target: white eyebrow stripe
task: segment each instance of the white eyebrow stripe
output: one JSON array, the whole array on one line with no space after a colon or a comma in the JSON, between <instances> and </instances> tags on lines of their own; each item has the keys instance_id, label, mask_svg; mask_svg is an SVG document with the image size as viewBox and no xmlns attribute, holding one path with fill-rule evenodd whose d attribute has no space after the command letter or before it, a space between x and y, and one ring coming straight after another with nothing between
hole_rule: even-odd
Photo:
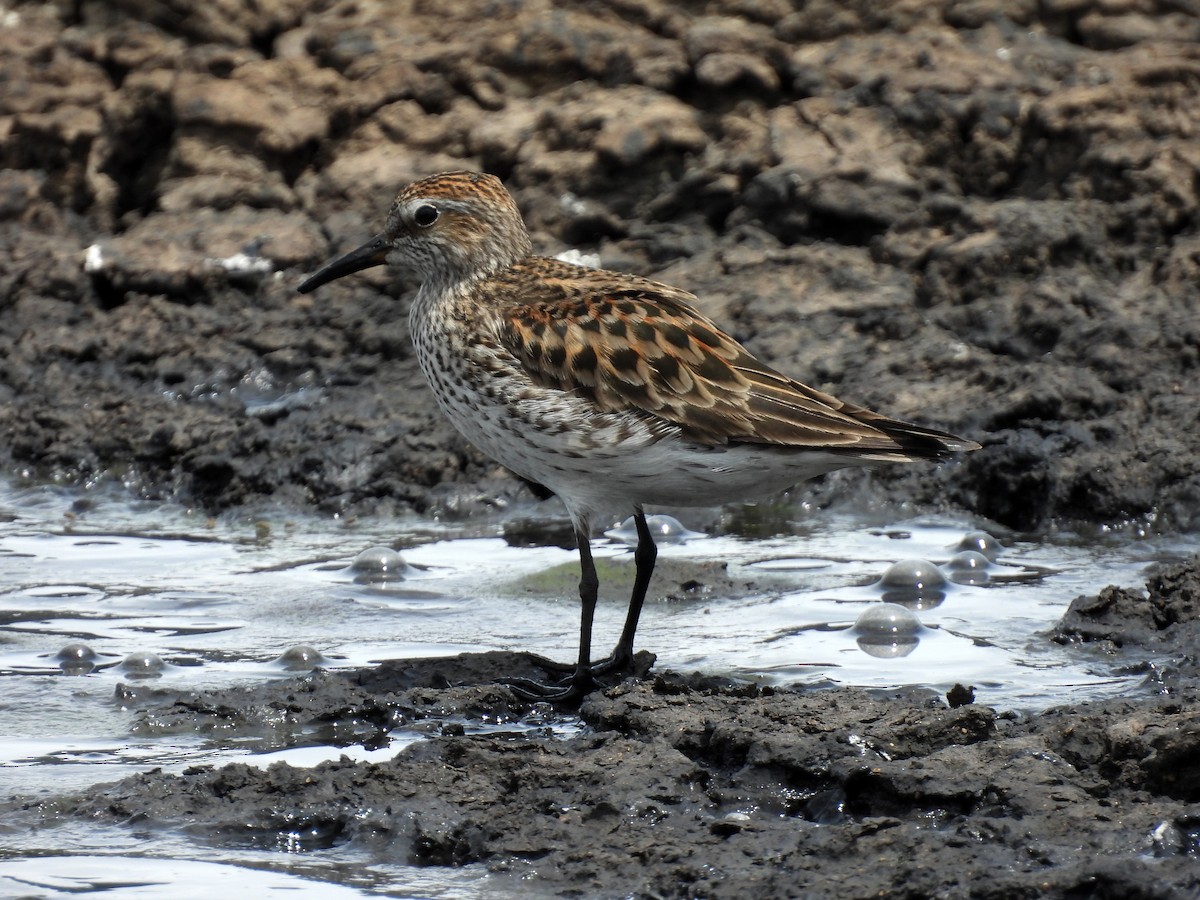
<instances>
[{"instance_id":1,"label":"white eyebrow stripe","mask_svg":"<svg viewBox=\"0 0 1200 900\"><path fill-rule=\"evenodd\" d=\"M409 214L415 213L415 210L424 205L430 205L436 208L439 212L452 211L468 214L475 212L477 207L469 201L438 197L440 198L416 198L408 203L405 207L405 212Z\"/></svg>"}]
</instances>

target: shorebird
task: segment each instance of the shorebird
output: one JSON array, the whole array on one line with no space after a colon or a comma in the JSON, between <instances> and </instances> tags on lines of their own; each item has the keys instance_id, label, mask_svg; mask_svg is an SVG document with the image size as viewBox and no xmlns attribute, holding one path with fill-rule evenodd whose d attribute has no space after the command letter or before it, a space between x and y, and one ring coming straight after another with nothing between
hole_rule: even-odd
<instances>
[{"instance_id":1,"label":"shorebird","mask_svg":"<svg viewBox=\"0 0 1200 900\"><path fill-rule=\"evenodd\" d=\"M408 315L418 362L442 411L471 443L518 475L555 493L566 506L579 544L581 616L578 660L559 683L508 681L523 697L575 703L594 687L596 675L627 669L633 658L634 637L658 552L642 511L645 505L711 506L769 495L837 468L945 458L980 445L948 433L898 421L811 388L765 365L696 309L691 293L641 277L584 267L533 255L529 233L515 202L498 178L480 173L452 172L424 178L402 189L391 206L383 232L320 269L298 286L305 294L333 280L382 263L422 281ZM634 584L625 623L612 655L596 663L591 660L592 625L599 583L590 548L591 530L604 509L632 509L638 537Z\"/></svg>"}]
</instances>

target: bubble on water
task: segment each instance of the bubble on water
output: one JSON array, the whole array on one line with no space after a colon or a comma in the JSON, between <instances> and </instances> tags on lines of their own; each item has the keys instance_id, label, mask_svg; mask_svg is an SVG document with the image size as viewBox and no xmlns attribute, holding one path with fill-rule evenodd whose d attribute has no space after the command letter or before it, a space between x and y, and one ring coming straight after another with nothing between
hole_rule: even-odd
<instances>
[{"instance_id":1,"label":"bubble on water","mask_svg":"<svg viewBox=\"0 0 1200 900\"><path fill-rule=\"evenodd\" d=\"M878 583L884 601L919 609L929 609L937 606L945 599L947 580L942 571L930 561L918 559L897 561L887 569Z\"/></svg>"},{"instance_id":2,"label":"bubble on water","mask_svg":"<svg viewBox=\"0 0 1200 900\"><path fill-rule=\"evenodd\" d=\"M375 546L362 551L355 558L348 568L354 574L355 583L374 583L402 581L410 567L399 552L387 546Z\"/></svg>"},{"instance_id":3,"label":"bubble on water","mask_svg":"<svg viewBox=\"0 0 1200 900\"><path fill-rule=\"evenodd\" d=\"M296 645L288 649L273 661L273 664L290 671L309 671L324 664L328 661L317 649L308 645Z\"/></svg>"},{"instance_id":4,"label":"bubble on water","mask_svg":"<svg viewBox=\"0 0 1200 900\"><path fill-rule=\"evenodd\" d=\"M870 656L878 658L902 658L912 653L919 643L919 637L903 637L889 640L862 636L857 639L857 644L863 652Z\"/></svg>"},{"instance_id":5,"label":"bubble on water","mask_svg":"<svg viewBox=\"0 0 1200 900\"><path fill-rule=\"evenodd\" d=\"M855 635L858 645L868 655L881 658L896 658L906 656L912 652L919 642L919 635L923 627L917 615L905 606L888 602L882 602L869 605L858 618L851 630Z\"/></svg>"},{"instance_id":6,"label":"bubble on water","mask_svg":"<svg viewBox=\"0 0 1200 900\"><path fill-rule=\"evenodd\" d=\"M957 584L968 585L980 585L990 583L990 576L989 570L991 563L986 555L977 551L969 550L958 553L947 562L944 567L948 573L949 580Z\"/></svg>"},{"instance_id":7,"label":"bubble on water","mask_svg":"<svg viewBox=\"0 0 1200 900\"><path fill-rule=\"evenodd\" d=\"M892 637L917 635L923 627L918 616L908 608L894 603L882 602L870 604L859 616L852 628L855 633L864 636L881 636Z\"/></svg>"},{"instance_id":8,"label":"bubble on water","mask_svg":"<svg viewBox=\"0 0 1200 900\"><path fill-rule=\"evenodd\" d=\"M939 568L930 561L919 559L897 561L886 570L879 583L886 589L926 591L945 587L946 583L945 577Z\"/></svg>"},{"instance_id":9,"label":"bubble on water","mask_svg":"<svg viewBox=\"0 0 1200 900\"><path fill-rule=\"evenodd\" d=\"M56 653L54 658L62 662L85 662L94 661L97 656L96 652L91 648L85 644L76 642L67 644Z\"/></svg>"},{"instance_id":10,"label":"bubble on water","mask_svg":"<svg viewBox=\"0 0 1200 900\"><path fill-rule=\"evenodd\" d=\"M76 642L67 644L58 651L54 657L58 662L61 670L64 674L73 676L90 674L96 667L97 654L94 650L85 644Z\"/></svg>"},{"instance_id":11,"label":"bubble on water","mask_svg":"<svg viewBox=\"0 0 1200 900\"><path fill-rule=\"evenodd\" d=\"M656 545L683 543L690 539L705 537L703 533L690 531L675 518L668 515L651 515L646 518L647 526ZM606 537L631 545L637 545L638 539L635 518L631 515L618 526L605 532Z\"/></svg>"},{"instance_id":12,"label":"bubble on water","mask_svg":"<svg viewBox=\"0 0 1200 900\"><path fill-rule=\"evenodd\" d=\"M130 677L160 677L166 667L166 663L156 654L146 651L136 651L126 656L119 667Z\"/></svg>"},{"instance_id":13,"label":"bubble on water","mask_svg":"<svg viewBox=\"0 0 1200 900\"><path fill-rule=\"evenodd\" d=\"M960 551L974 551L982 554L990 561L996 561L1001 555L1003 548L999 541L987 532L977 531L965 534L954 549Z\"/></svg>"}]
</instances>

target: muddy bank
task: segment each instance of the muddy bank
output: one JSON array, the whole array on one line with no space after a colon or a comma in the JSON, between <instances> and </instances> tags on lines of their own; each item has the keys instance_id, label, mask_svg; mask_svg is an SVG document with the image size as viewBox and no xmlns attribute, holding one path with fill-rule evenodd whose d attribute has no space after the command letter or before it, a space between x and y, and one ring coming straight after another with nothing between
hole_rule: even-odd
<instances>
[{"instance_id":1,"label":"muddy bank","mask_svg":"<svg viewBox=\"0 0 1200 900\"><path fill-rule=\"evenodd\" d=\"M303 298L293 291L305 271L377 230L395 188L416 175L462 166L500 174L518 197L541 251L594 250L606 266L657 276L697 292L701 306L768 361L823 390L983 441L986 448L960 464L831 477L813 488L818 502L890 500L967 508L1015 529L1035 529L1061 519L1165 529L1196 527L1200 498L1198 401L1200 244L1196 225L1198 20L1172 3L932 3L881 10L873 4L738 2L499 3L482 17L475 2L341 4L304 0L183 7L147 1L10 4L0 42L6 85L0 103L0 468L24 478L82 484L117 478L140 496L174 498L212 510L274 502L365 514L407 509L460 515L526 496L525 489L461 441L435 412L410 355L405 318L409 286L377 270Z\"/></svg>"},{"instance_id":2,"label":"muddy bank","mask_svg":"<svg viewBox=\"0 0 1200 900\"><path fill-rule=\"evenodd\" d=\"M672 897L853 897L902 896L1184 898L1200 892L1200 717L1195 710L1200 691L1191 613L1200 591L1200 558L1159 571L1147 586L1159 622L1151 651L1142 625L1111 626L1100 644L1082 636L1085 623L1103 619L1104 596L1079 598L1052 637L1076 643L1079 653L1123 653L1131 668L1141 667L1147 677L1130 697L1039 711L1002 711L921 690L775 689L695 675L653 672L589 696L578 717L521 702L492 680L507 675L542 675L528 657L504 652L439 660L399 660L374 668L202 694L121 686L115 702L138 709L138 734L200 733L214 741L386 746L395 728L428 736L384 763L332 761L307 769L287 765L196 767L174 776L152 771L76 796L8 800L0 811L11 827L44 827L80 816L99 826L186 830L190 838L218 845L310 852L349 847L361 858L426 866L484 865L493 874L487 888L502 896ZM565 723L584 726L575 736L553 736Z\"/></svg>"},{"instance_id":3,"label":"muddy bank","mask_svg":"<svg viewBox=\"0 0 1200 900\"><path fill-rule=\"evenodd\" d=\"M0 470L86 487L117 479L135 493L220 511L268 504L344 513L470 515L528 497L527 489L462 442L436 412L411 356L405 316L412 287L377 269L302 298L294 286L319 263L377 231L395 188L415 176L461 166L496 172L515 192L541 252L596 251L605 266L659 277L698 293L700 306L767 361L825 391L981 441L985 448L957 464L831 476L805 490L817 503L952 505L1021 531L1072 523L1167 530L1200 528L1200 325L1200 237L1197 233L1199 21L1170 3L936 2L914 5L728 2L504 3L350 3L298 0L181 5L124 1L8 4L0 42ZM1195 612L1196 564L1159 573L1143 592L1117 588L1078 601L1049 638L1146 673L1136 697L1020 715L919 693L771 690L660 671L587 699L576 738L537 731L572 719L523 705L492 681L532 663L514 654L391 664L367 671L188 697L124 687L116 702L142 709L139 730L377 747L400 724L431 736L387 763L149 772L81 797L5 799L5 827L41 827L82 816L99 825L184 830L202 840L287 849L351 845L370 857L435 866L482 862L518 894L605 896L1195 896L1200 835ZM472 734L500 716L512 733Z\"/></svg>"}]
</instances>

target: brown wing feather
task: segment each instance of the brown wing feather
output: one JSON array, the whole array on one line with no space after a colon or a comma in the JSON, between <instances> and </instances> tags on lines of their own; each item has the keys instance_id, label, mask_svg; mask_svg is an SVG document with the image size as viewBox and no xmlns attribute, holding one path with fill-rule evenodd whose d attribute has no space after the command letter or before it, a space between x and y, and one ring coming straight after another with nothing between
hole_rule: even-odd
<instances>
[{"instance_id":1,"label":"brown wing feather","mask_svg":"<svg viewBox=\"0 0 1200 900\"><path fill-rule=\"evenodd\" d=\"M945 433L912 426L843 402L778 373L758 360L691 306L692 295L659 283L623 275L604 280L605 273L534 257L492 278L480 288L501 310L500 342L541 384L585 395L605 411L640 410L679 427L686 437L702 443L748 442L849 451L941 456L972 445Z\"/></svg>"}]
</instances>

